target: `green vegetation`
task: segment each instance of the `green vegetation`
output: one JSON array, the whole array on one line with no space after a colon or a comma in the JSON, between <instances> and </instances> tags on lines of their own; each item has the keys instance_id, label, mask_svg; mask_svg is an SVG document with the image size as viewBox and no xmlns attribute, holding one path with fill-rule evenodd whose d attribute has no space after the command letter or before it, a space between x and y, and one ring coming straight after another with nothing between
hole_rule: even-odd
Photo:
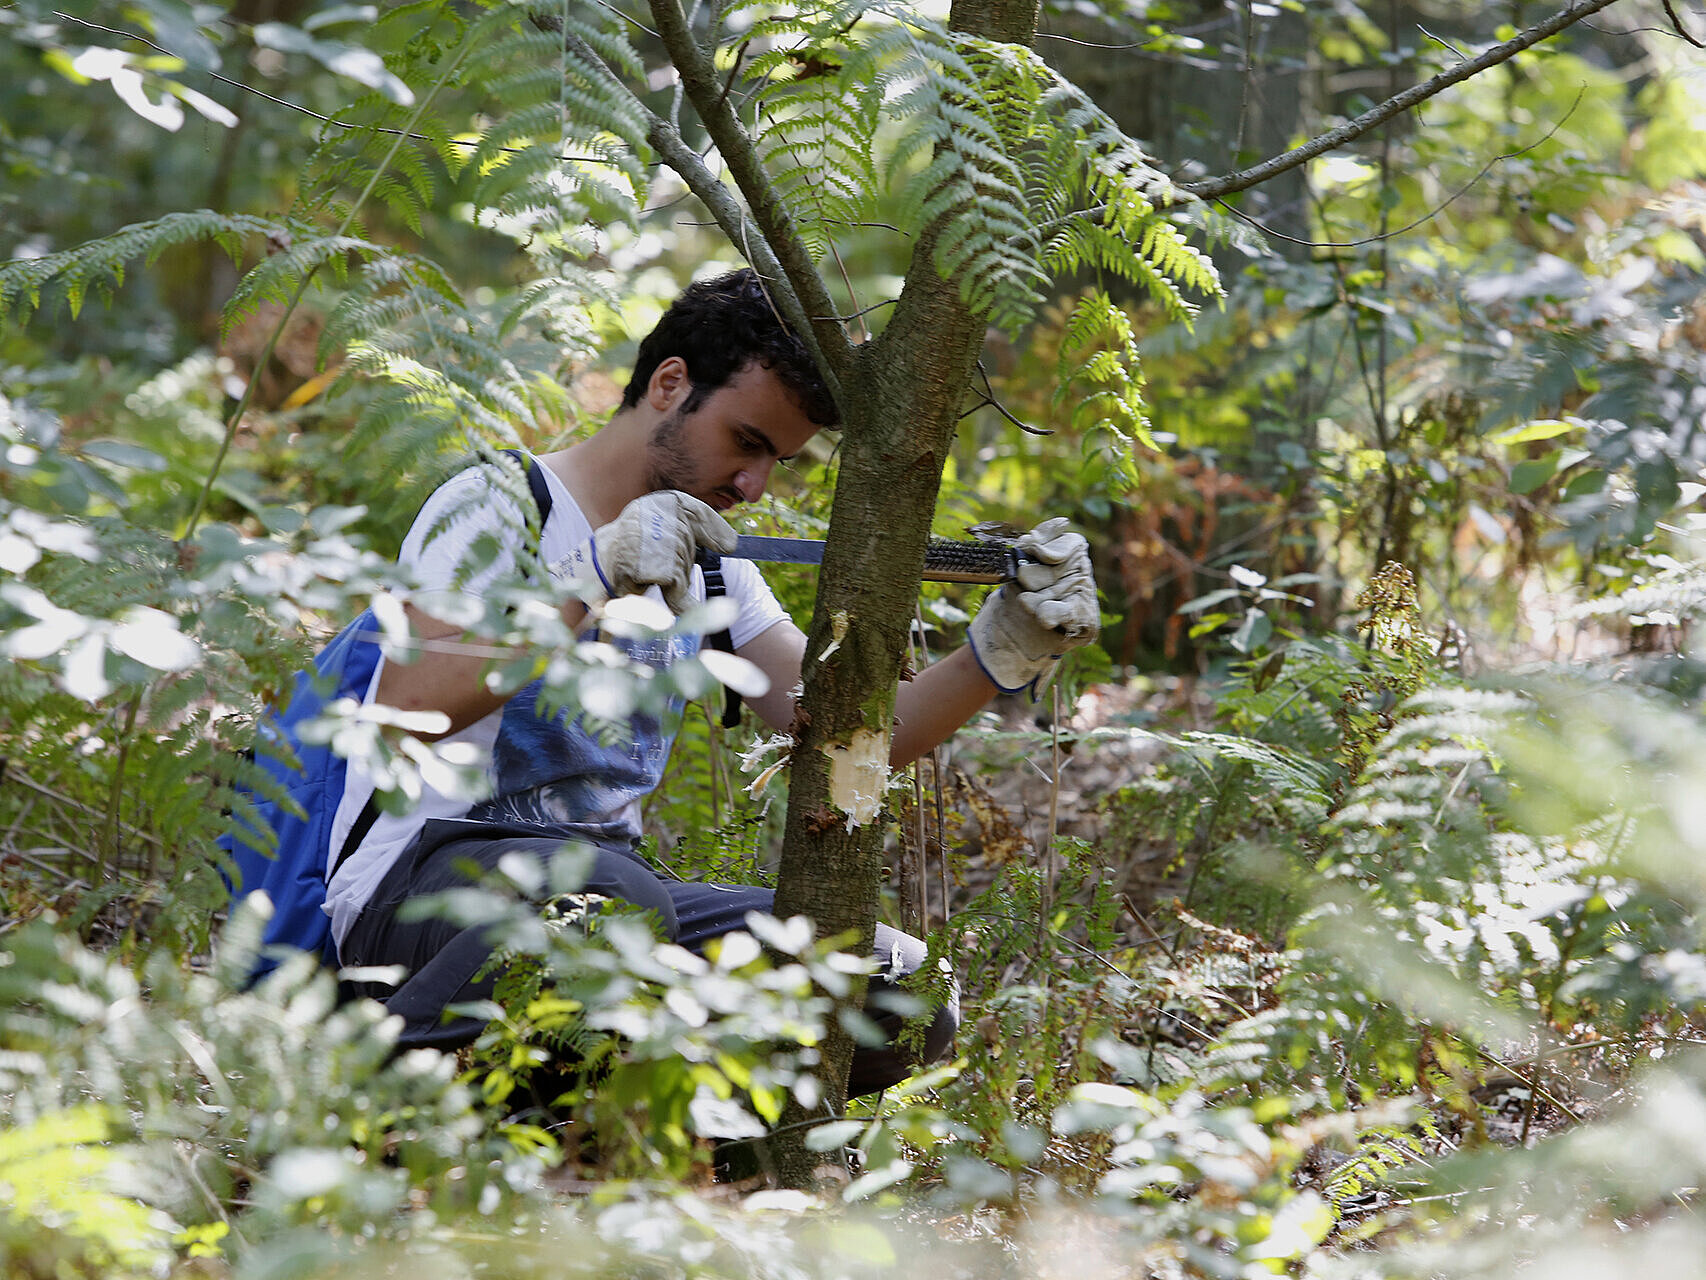
<instances>
[{"instance_id":1,"label":"green vegetation","mask_svg":"<svg viewBox=\"0 0 1706 1280\"><path fill-rule=\"evenodd\" d=\"M1688 12L1620 0L1263 184L1224 178L1518 36L1540 6L1062 5L1033 43L1004 7L611 5L98 3L79 15L23 0L0 9L0 1262L14 1277L466 1275L1394 1277L1692 1273L1706 1142L1703 689L1692 629L1706 602L1696 545L1706 449L1706 144ZM464 458L555 446L610 410L631 343L692 273L751 258L817 343L855 412L739 520L748 531L828 534L869 575L895 576L842 525L871 486L911 493L870 461L884 440L943 466L933 530L1068 514L1091 538L1108 615L1101 650L1076 656L1041 704L998 708L903 780L854 853L892 869L881 890L849 876L845 928L874 913L932 934L921 995L958 976L964 1017L954 1060L881 1097L838 1108L832 1076L860 948L798 920L762 922L706 960L657 944L643 923L504 876L440 905L505 929L504 973L488 1033L465 1055L392 1054L386 1018L301 957L246 987L260 921L222 917L221 855L256 718L324 639L369 605L406 654L394 551L424 493ZM716 728L717 679L697 661L668 673L694 706L647 826L677 873L768 881L798 870L785 743ZM660 707L668 689L577 645L531 580L460 621L511 658L494 673L612 721ZM412 737L409 719L335 708L319 731L384 777L396 803L479 765ZM923 588L909 663L958 641L971 601L959 587ZM809 707L893 705L879 663ZM815 574L778 570L777 594L805 627L821 599ZM789 1141L810 1151L821 1185L787 1190ZM891 395L920 422L866 421ZM831 556L821 598L858 584Z\"/></svg>"}]
</instances>

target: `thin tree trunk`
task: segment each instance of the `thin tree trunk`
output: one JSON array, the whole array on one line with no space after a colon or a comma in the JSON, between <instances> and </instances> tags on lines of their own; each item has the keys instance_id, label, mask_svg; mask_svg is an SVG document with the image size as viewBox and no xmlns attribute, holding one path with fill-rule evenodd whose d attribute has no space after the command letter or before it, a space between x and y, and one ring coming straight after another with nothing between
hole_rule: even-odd
<instances>
[{"instance_id":1,"label":"thin tree trunk","mask_svg":"<svg viewBox=\"0 0 1706 1280\"><path fill-rule=\"evenodd\" d=\"M906 283L887 330L855 356L855 376L842 378L843 453L817 600L806 652L802 708L791 772L789 808L776 905L778 915L805 914L816 922L818 935L870 953L883 865L882 812L896 688L909 632L940 480L985 328L961 301L957 287L937 274L928 236L917 246ZM832 1026L818 1065L819 1105L792 1110L775 1139L773 1154L783 1184L803 1188L814 1184L817 1160L803 1146L803 1121L842 1113L854 1041L838 1023ZM996 39L1029 42L1038 16L1034 0L982 0L953 7L954 28Z\"/></svg>"}]
</instances>

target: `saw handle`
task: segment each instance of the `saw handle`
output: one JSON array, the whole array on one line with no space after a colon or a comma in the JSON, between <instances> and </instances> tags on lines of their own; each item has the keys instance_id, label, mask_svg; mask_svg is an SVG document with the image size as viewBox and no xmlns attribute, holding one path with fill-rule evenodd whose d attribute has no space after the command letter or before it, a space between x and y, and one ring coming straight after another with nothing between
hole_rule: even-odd
<instances>
[{"instance_id":1,"label":"saw handle","mask_svg":"<svg viewBox=\"0 0 1706 1280\"><path fill-rule=\"evenodd\" d=\"M1013 547L1004 543L984 540L966 542L934 539L927 545L923 578L930 581L996 584L1016 579L1021 562L1020 553Z\"/></svg>"}]
</instances>

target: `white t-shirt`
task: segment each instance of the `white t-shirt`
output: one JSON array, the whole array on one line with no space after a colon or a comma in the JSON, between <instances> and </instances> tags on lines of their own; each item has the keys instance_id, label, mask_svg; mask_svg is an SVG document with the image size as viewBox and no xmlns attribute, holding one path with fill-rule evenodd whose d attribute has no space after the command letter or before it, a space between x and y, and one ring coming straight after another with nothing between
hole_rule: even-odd
<instances>
[{"instance_id":1,"label":"white t-shirt","mask_svg":"<svg viewBox=\"0 0 1706 1280\"><path fill-rule=\"evenodd\" d=\"M572 711L544 719L535 711L538 681L517 692L506 704L443 742L475 744L488 759L489 797L475 804L442 795L424 784L421 799L406 816L381 815L329 882L325 907L339 944L390 868L430 819L461 819L515 826L538 826L552 834L579 834L598 843L626 842L640 835L640 802L661 780L679 717L679 702L664 719L636 716L628 740L604 744L585 731ZM429 497L406 537L399 558L428 589L450 588L467 550L483 535L495 538L503 551L459 589L477 595L516 569L516 556L525 543L526 516L475 466L450 479ZM739 610L729 632L736 650L787 617L752 562L728 557L722 562L726 591ZM552 496L551 514L539 538L542 560L553 564L589 539L594 530L552 470L541 467ZM374 792L372 779L352 761L331 833L330 850L338 852ZM621 645L637 660L660 667L697 653L699 638L679 636ZM691 593L696 601L704 599L704 582L695 568ZM384 668L382 661L365 696L371 701Z\"/></svg>"}]
</instances>

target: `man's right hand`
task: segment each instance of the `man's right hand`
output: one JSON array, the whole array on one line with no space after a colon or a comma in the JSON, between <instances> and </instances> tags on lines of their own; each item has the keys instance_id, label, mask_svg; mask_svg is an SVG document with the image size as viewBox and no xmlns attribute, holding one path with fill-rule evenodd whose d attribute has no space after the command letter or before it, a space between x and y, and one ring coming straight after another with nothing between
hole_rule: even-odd
<instances>
[{"instance_id":1,"label":"man's right hand","mask_svg":"<svg viewBox=\"0 0 1706 1280\"><path fill-rule=\"evenodd\" d=\"M642 593L650 586L659 586L668 607L679 615L689 607L692 565L701 546L725 555L735 551L735 532L712 507L682 491L666 490L644 495L630 503L614 520L597 530L591 539L549 567L554 578L575 578L583 585L580 594L590 609L618 596Z\"/></svg>"}]
</instances>

